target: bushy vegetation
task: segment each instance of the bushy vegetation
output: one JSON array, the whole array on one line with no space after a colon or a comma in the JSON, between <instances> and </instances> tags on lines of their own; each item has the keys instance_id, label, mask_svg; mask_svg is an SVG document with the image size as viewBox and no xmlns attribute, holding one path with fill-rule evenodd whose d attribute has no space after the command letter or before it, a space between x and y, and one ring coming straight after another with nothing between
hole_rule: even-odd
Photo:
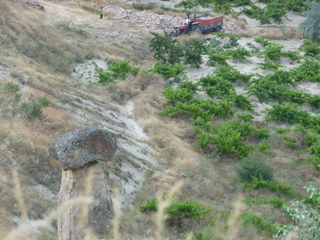
<instances>
[{"instance_id":1,"label":"bushy vegetation","mask_svg":"<svg viewBox=\"0 0 320 240\"><path fill-rule=\"evenodd\" d=\"M164 31L163 35L151 32L154 37L150 41L149 47L154 54L155 59L163 64L168 65L174 65L179 64L182 62L185 64L189 64L191 67L200 68L200 64L202 63L202 54L207 50L204 46L204 41L193 39L187 40L180 44L171 34Z\"/></svg>"},{"instance_id":2,"label":"bushy vegetation","mask_svg":"<svg viewBox=\"0 0 320 240\"><path fill-rule=\"evenodd\" d=\"M311 39L320 41L320 28L319 24L320 18L319 14L318 14L320 10L320 3L316 1L310 1L310 0L305 2L306 6L308 6L308 10L304 13L305 19L298 27L298 32L302 32L306 36L310 37Z\"/></svg>"},{"instance_id":3,"label":"bushy vegetation","mask_svg":"<svg viewBox=\"0 0 320 240\"><path fill-rule=\"evenodd\" d=\"M245 227L255 226L258 230L260 232L261 232L265 233L271 237L277 233L278 229L274 224L273 222L264 220L262 217L256 215L251 212L246 212L241 214L240 219L242 220L241 224Z\"/></svg>"},{"instance_id":4,"label":"bushy vegetation","mask_svg":"<svg viewBox=\"0 0 320 240\"><path fill-rule=\"evenodd\" d=\"M184 63L180 63L175 65L171 65L161 64L160 62L156 62L156 63L152 69L150 69L144 73L146 73L151 72L161 74L164 78L165 79L173 78L174 82L179 82L181 77L185 74L185 71L187 67L182 64Z\"/></svg>"},{"instance_id":5,"label":"bushy vegetation","mask_svg":"<svg viewBox=\"0 0 320 240\"><path fill-rule=\"evenodd\" d=\"M270 182L263 180L262 180L258 178L252 177L252 182L250 183L243 183L242 186L244 189L249 191L254 190L261 188L264 188L269 190L272 192L277 192L281 193L285 195L294 195L294 193L292 190L292 186L287 185L283 185L278 182L279 181Z\"/></svg>"},{"instance_id":6,"label":"bushy vegetation","mask_svg":"<svg viewBox=\"0 0 320 240\"><path fill-rule=\"evenodd\" d=\"M2 108L1 109L1 113L2 117L9 118L9 119L15 116L19 116L28 120L32 120L36 118L41 119L43 116L43 108L48 107L51 103L49 99L45 97L35 98L31 95L32 99L28 101L21 101L20 85L10 82L6 82L3 86L0 96Z\"/></svg>"},{"instance_id":7,"label":"bushy vegetation","mask_svg":"<svg viewBox=\"0 0 320 240\"><path fill-rule=\"evenodd\" d=\"M247 0L234 0L230 1L222 0L212 0L208 1L198 0L193 1L185 0L187 1L182 1L175 6L179 7L183 7L189 9L199 5L203 7L208 7L208 5L213 4L213 12L221 12L227 15L237 15L241 13L245 13L248 17L253 18L259 20L261 24L266 24L271 23L270 20L271 19L276 23L282 23L282 19L288 11L302 12L306 9L305 2L306 1L300 0L293 1L289 0L282 1L278 0L276 1L262 0L258 1L267 4L267 6L263 8L259 7L251 1ZM240 6L245 6L243 10L239 13L237 13L231 8ZM308 7L313 7L313 5L309 4Z\"/></svg>"},{"instance_id":8,"label":"bushy vegetation","mask_svg":"<svg viewBox=\"0 0 320 240\"><path fill-rule=\"evenodd\" d=\"M168 214L171 219L171 220L176 219L200 219L202 218L211 211L210 208L209 208L205 206L201 206L197 201L191 200L186 201L182 202L175 200L171 203L171 205L166 209L165 213ZM139 206L139 211L142 213L154 212L158 210L159 199L154 198L156 199L150 199L146 201L143 205ZM164 199L168 198L165 196L163 196L163 200Z\"/></svg>"},{"instance_id":9,"label":"bushy vegetation","mask_svg":"<svg viewBox=\"0 0 320 240\"><path fill-rule=\"evenodd\" d=\"M250 182L255 178L262 180L269 181L273 180L273 170L271 166L269 166L263 158L257 155L252 155L252 154L242 159L241 162L236 169L237 174L241 181L244 182Z\"/></svg>"},{"instance_id":10,"label":"bushy vegetation","mask_svg":"<svg viewBox=\"0 0 320 240\"><path fill-rule=\"evenodd\" d=\"M99 78L99 83L106 85L113 82L118 79L124 79L130 74L134 75L134 76L138 74L140 70L140 67L135 68L130 65L130 60L126 60L117 62L112 61L108 61L107 64L108 69L105 71L98 69L96 76Z\"/></svg>"},{"instance_id":11,"label":"bushy vegetation","mask_svg":"<svg viewBox=\"0 0 320 240\"><path fill-rule=\"evenodd\" d=\"M28 102L23 102L21 106L21 110L25 113L26 118L30 120L36 118L41 118L43 115L42 107L47 107L50 105L50 101L46 98L45 97L43 98L39 98L32 100Z\"/></svg>"}]
</instances>

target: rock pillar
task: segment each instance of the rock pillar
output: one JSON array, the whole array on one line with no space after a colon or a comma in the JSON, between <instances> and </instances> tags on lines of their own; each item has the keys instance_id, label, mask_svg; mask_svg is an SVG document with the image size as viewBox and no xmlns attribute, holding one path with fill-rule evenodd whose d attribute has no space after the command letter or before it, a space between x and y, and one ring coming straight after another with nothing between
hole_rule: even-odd
<instances>
[{"instance_id":1,"label":"rock pillar","mask_svg":"<svg viewBox=\"0 0 320 240\"><path fill-rule=\"evenodd\" d=\"M82 239L90 232L96 235L105 234L108 224L113 217L111 196L108 190L107 178L98 161L107 161L112 160L117 147L116 135L106 130L92 129L81 129L63 135L54 140L49 147L49 152L50 156L60 161L63 170L62 175L61 186L59 194L58 225L58 240L78 240Z\"/></svg>"}]
</instances>

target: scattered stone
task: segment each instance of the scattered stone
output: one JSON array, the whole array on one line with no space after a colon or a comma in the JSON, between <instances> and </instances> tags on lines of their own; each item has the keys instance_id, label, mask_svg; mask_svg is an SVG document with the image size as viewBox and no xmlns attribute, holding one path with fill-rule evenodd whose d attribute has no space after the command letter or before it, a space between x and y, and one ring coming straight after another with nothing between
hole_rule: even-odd
<instances>
[{"instance_id":1,"label":"scattered stone","mask_svg":"<svg viewBox=\"0 0 320 240\"><path fill-rule=\"evenodd\" d=\"M104 8L104 11L113 14L115 18L124 20L129 21L140 26L145 27L151 29L159 29L172 30L174 26L176 26L180 25L183 20L184 19L178 19L174 17L167 15L161 15L154 13L149 13L145 11L141 12L130 10L126 10L122 8L120 6L112 5L111 5Z\"/></svg>"}]
</instances>

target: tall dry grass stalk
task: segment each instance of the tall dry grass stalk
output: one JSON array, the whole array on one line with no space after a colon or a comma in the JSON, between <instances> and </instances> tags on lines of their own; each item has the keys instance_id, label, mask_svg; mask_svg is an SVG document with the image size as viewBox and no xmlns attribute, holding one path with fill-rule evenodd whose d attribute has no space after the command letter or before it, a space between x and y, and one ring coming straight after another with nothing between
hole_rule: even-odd
<instances>
[{"instance_id":1,"label":"tall dry grass stalk","mask_svg":"<svg viewBox=\"0 0 320 240\"><path fill-rule=\"evenodd\" d=\"M241 212L243 212L245 208L244 203L243 205L244 198L242 195L238 195L238 196L235 202L234 203L233 210L229 219L228 222L229 229L228 234L224 239L225 240L232 240L237 239L237 235L239 227L238 222Z\"/></svg>"},{"instance_id":2,"label":"tall dry grass stalk","mask_svg":"<svg viewBox=\"0 0 320 240\"><path fill-rule=\"evenodd\" d=\"M16 170L13 170L12 172L13 180L15 187L15 195L18 202L19 207L22 215L22 219L25 220L29 219L28 218L27 212L27 208L25 203L23 197L20 180L19 179L18 174Z\"/></svg>"},{"instance_id":3,"label":"tall dry grass stalk","mask_svg":"<svg viewBox=\"0 0 320 240\"><path fill-rule=\"evenodd\" d=\"M18 174L16 170L13 170L12 172L14 187L15 185L15 195L22 215L22 219L23 221L15 228L7 233L4 234L2 233L3 240L12 240L27 239L31 239L30 236L37 230L41 228L46 228L50 225L53 220L57 218L57 211L51 211L47 216L45 219L36 221L31 221L28 219L27 208L23 197L21 185Z\"/></svg>"},{"instance_id":4,"label":"tall dry grass stalk","mask_svg":"<svg viewBox=\"0 0 320 240\"><path fill-rule=\"evenodd\" d=\"M115 188L114 189L114 194L113 207L114 217L112 221L112 230L113 240L120 240L119 230L120 220L120 191L118 187L117 187Z\"/></svg>"},{"instance_id":5,"label":"tall dry grass stalk","mask_svg":"<svg viewBox=\"0 0 320 240\"><path fill-rule=\"evenodd\" d=\"M58 215L57 210L51 211L44 219L40 220L29 220L27 212L27 208L23 196L22 192L21 183L19 179L17 171L13 170L12 173L13 177L13 181L15 188L15 194L22 216L22 220L20 224L16 227L10 231L4 234L2 233L3 240L33 239L39 233L39 229L47 229L50 224L55 220L58 219ZM90 204L92 203L93 199L91 195L91 192L93 184L93 173L94 172L90 171L86 179L86 189L83 195L65 202L61 207L62 211L68 211L70 207L75 206L80 206L81 212L79 220L79 225L82 226L87 226L89 216ZM84 236L83 240L97 240L98 238L93 234L91 228L85 227L82 229L81 235Z\"/></svg>"},{"instance_id":6,"label":"tall dry grass stalk","mask_svg":"<svg viewBox=\"0 0 320 240\"><path fill-rule=\"evenodd\" d=\"M165 199L161 199L160 197L158 204L158 208L155 217L155 227L156 225L155 236L156 240L160 240L164 238L162 238L162 234L164 227L164 223L167 217L165 213L166 210L171 204L172 203L174 194L180 190L183 184L183 181L178 181L178 182L174 184L174 185L168 194L168 197Z\"/></svg>"}]
</instances>

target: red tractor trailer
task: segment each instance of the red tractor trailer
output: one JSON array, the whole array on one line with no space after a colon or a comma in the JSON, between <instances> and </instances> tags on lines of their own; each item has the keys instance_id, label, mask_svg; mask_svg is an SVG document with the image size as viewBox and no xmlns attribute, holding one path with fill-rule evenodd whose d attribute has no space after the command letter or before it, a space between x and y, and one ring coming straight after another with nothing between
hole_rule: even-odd
<instances>
[{"instance_id":1,"label":"red tractor trailer","mask_svg":"<svg viewBox=\"0 0 320 240\"><path fill-rule=\"evenodd\" d=\"M195 32L199 34L204 34L212 32L220 32L222 28L223 24L223 16L212 18L208 18L206 17L207 15L196 16L196 13L192 12L189 12L187 16L187 20L184 24L179 26L175 26L173 32L171 32L173 36L179 36L183 34L188 34L192 32Z\"/></svg>"}]
</instances>

